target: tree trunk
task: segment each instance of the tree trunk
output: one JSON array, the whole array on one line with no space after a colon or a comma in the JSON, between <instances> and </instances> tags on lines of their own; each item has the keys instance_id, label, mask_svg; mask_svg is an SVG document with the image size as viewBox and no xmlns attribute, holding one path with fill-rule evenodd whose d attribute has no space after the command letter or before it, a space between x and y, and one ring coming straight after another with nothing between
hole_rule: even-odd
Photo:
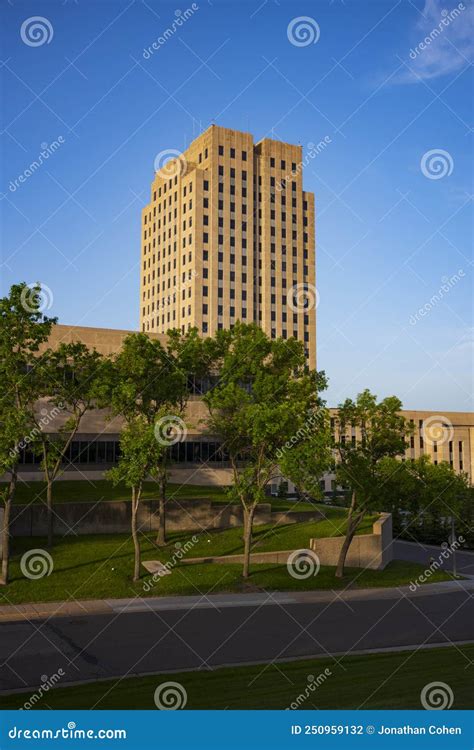
<instances>
[{"instance_id":1,"label":"tree trunk","mask_svg":"<svg viewBox=\"0 0 474 750\"><path fill-rule=\"evenodd\" d=\"M356 492L353 490L351 501L351 503L348 515L348 525L345 539L341 548L336 569L335 577L342 578L344 574L344 570L345 562L349 548L358 526L363 517L363 513L359 513L355 519L353 517L357 502L356 497Z\"/></svg>"},{"instance_id":2,"label":"tree trunk","mask_svg":"<svg viewBox=\"0 0 474 750\"><path fill-rule=\"evenodd\" d=\"M139 580L140 574L140 570L141 556L137 525L137 519L140 495L139 491L136 487L132 487L132 505L131 512L132 510L131 526L132 536L134 547L134 568L133 581L135 582Z\"/></svg>"},{"instance_id":3,"label":"tree trunk","mask_svg":"<svg viewBox=\"0 0 474 750\"><path fill-rule=\"evenodd\" d=\"M335 577L342 578L344 574L344 570L345 562L349 548L355 533L356 527L352 527L347 533L340 551L336 570Z\"/></svg>"},{"instance_id":4,"label":"tree trunk","mask_svg":"<svg viewBox=\"0 0 474 750\"><path fill-rule=\"evenodd\" d=\"M47 481L47 496L46 494L47 502L47 544L50 549L53 545L53 484L52 480L48 476Z\"/></svg>"},{"instance_id":5,"label":"tree trunk","mask_svg":"<svg viewBox=\"0 0 474 750\"><path fill-rule=\"evenodd\" d=\"M158 546L166 546L166 485L165 480L163 480L160 487L159 510L158 509L159 524L157 538L156 542Z\"/></svg>"},{"instance_id":6,"label":"tree trunk","mask_svg":"<svg viewBox=\"0 0 474 750\"><path fill-rule=\"evenodd\" d=\"M16 484L17 478L16 469L12 473L4 506L2 534L2 559L0 585L7 585L9 581L10 544L10 522L11 510Z\"/></svg>"},{"instance_id":7,"label":"tree trunk","mask_svg":"<svg viewBox=\"0 0 474 750\"><path fill-rule=\"evenodd\" d=\"M244 507L244 553L243 574L243 578L249 578L250 558L250 554L252 539L253 521L255 510L254 506L248 510Z\"/></svg>"}]
</instances>

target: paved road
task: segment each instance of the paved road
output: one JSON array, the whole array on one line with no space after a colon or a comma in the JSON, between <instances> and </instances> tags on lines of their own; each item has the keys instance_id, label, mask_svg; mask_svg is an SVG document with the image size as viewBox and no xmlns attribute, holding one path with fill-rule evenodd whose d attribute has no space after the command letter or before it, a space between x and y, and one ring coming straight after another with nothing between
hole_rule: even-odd
<instances>
[{"instance_id":1,"label":"paved road","mask_svg":"<svg viewBox=\"0 0 474 750\"><path fill-rule=\"evenodd\" d=\"M394 559L403 560L424 564L428 567L432 558L447 570L453 571L453 555L449 555L448 559L442 558L441 553L445 551L439 547L431 545L424 545L420 543L415 543L403 541L396 541L393 543ZM456 551L455 556L457 574L474 575L474 552Z\"/></svg>"},{"instance_id":2,"label":"paved road","mask_svg":"<svg viewBox=\"0 0 474 750\"><path fill-rule=\"evenodd\" d=\"M346 602L335 596L332 602L284 599L264 606L253 603L245 606L237 599L234 606L213 607L206 603L206 608L141 610L125 613L119 606L113 613L72 617L59 617L44 621L0 623L0 690L35 687L60 669L64 671L63 683L82 680L149 672L196 668L256 661L265 662L278 659L388 647L473 640L474 602L468 591L455 584L447 584L455 587L450 590L410 595L394 592L383 597L349 598Z\"/></svg>"}]
</instances>

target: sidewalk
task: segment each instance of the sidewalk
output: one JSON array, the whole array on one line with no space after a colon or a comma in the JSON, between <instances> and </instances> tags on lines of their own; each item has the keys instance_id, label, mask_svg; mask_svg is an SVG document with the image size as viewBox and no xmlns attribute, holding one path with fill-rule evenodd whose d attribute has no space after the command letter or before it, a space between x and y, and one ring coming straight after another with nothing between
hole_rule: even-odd
<instances>
[{"instance_id":1,"label":"sidewalk","mask_svg":"<svg viewBox=\"0 0 474 750\"><path fill-rule=\"evenodd\" d=\"M43 620L54 618L121 614L152 611L170 611L213 608L218 609L231 607L255 607L288 604L328 604L338 600L345 601L380 599L414 598L436 594L458 593L460 589L467 592L474 591L474 579L473 578L422 585L413 592L408 586L388 588L373 588L336 591L270 592L246 594L221 594L194 596L158 597L55 602L49 603L33 603L0 606L0 623L20 621Z\"/></svg>"}]
</instances>

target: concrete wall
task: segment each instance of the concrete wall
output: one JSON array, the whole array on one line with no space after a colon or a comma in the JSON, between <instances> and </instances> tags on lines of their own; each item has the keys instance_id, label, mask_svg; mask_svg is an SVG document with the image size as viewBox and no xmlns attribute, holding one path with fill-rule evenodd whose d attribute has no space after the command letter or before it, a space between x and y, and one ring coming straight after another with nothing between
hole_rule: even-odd
<instances>
[{"instance_id":1,"label":"concrete wall","mask_svg":"<svg viewBox=\"0 0 474 750\"><path fill-rule=\"evenodd\" d=\"M384 569L393 558L392 537L392 515L385 513L373 524L373 534L357 535L353 538L346 560L346 566L374 569ZM337 564L340 551L344 538L340 537L310 539L310 549L314 551L320 559L321 564L333 566Z\"/></svg>"},{"instance_id":2,"label":"concrete wall","mask_svg":"<svg viewBox=\"0 0 474 750\"><path fill-rule=\"evenodd\" d=\"M351 544L346 561L348 567L376 569L382 570L392 559L392 519L391 514L382 514L379 520L373 524L373 534L355 536ZM322 566L336 566L339 553L344 537L332 537L330 538L309 540L310 549L316 553ZM294 550L263 552L256 552L251 554L251 564L265 563L287 564L289 556ZM230 563L243 563L244 557L241 553L236 555L211 557L189 558L180 562L186 565L209 563L223 564Z\"/></svg>"},{"instance_id":3,"label":"concrete wall","mask_svg":"<svg viewBox=\"0 0 474 750\"><path fill-rule=\"evenodd\" d=\"M60 503L54 506L54 533L60 536L71 534L129 533L132 508L130 502L109 502L91 503ZM221 506L217 505L211 506L211 502L196 500L183 503L169 502L167 506L167 531L186 531L241 526L243 522L243 513L240 505ZM44 536L47 531L46 507L42 504L32 504L28 506L14 506L12 510L12 536ZM158 530L158 501L143 501L140 506L138 520L140 528L145 532L153 532ZM270 523L272 519L271 504L262 503L258 507L255 518L255 524Z\"/></svg>"},{"instance_id":4,"label":"concrete wall","mask_svg":"<svg viewBox=\"0 0 474 750\"><path fill-rule=\"evenodd\" d=\"M176 484L184 484L196 486L207 486L226 487L232 484L233 475L231 468L214 468L208 464L180 467L170 469L170 482ZM84 465L80 465L75 469L65 471L60 477L61 481L101 480L105 478L105 472L112 468L112 463L101 467L93 464L91 469ZM32 470L20 470L18 477L25 482L44 481L44 477L39 468ZM85 482L84 487L86 493L87 487Z\"/></svg>"}]
</instances>

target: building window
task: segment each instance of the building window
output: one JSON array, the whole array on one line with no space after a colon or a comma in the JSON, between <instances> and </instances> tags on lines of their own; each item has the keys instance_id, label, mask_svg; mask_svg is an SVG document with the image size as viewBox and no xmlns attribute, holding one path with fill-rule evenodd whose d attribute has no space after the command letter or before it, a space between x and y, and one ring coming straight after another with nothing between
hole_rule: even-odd
<instances>
[{"instance_id":1,"label":"building window","mask_svg":"<svg viewBox=\"0 0 474 750\"><path fill-rule=\"evenodd\" d=\"M218 152L220 156L223 156L224 154L224 147L221 145L219 145L218 148Z\"/></svg>"}]
</instances>

